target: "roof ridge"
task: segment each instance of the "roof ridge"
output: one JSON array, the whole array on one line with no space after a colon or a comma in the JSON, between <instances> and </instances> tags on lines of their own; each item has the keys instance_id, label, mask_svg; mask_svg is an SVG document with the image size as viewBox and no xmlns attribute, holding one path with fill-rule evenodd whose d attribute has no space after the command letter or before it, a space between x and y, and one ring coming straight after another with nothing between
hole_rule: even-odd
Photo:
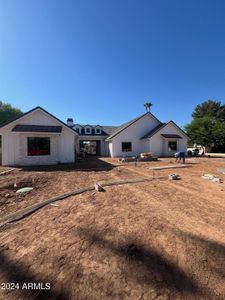
<instances>
[{"instance_id":1,"label":"roof ridge","mask_svg":"<svg viewBox=\"0 0 225 300\"><path fill-rule=\"evenodd\" d=\"M147 112L133 119L128 122L125 123L118 127L118 129L111 135L106 139L109 140L114 137L121 132L133 124L137 121L139 120L146 115L150 115L151 116L159 122L161 123L161 121L154 116L151 112Z\"/></svg>"}]
</instances>

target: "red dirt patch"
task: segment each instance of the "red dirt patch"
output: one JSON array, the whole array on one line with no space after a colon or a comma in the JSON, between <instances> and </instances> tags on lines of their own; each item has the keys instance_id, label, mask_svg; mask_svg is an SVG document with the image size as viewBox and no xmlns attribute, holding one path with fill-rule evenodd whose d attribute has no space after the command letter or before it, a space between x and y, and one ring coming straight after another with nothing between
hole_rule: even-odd
<instances>
[{"instance_id":1,"label":"red dirt patch","mask_svg":"<svg viewBox=\"0 0 225 300\"><path fill-rule=\"evenodd\" d=\"M224 168L225 160L209 159L196 159L192 168L160 171L154 172L155 177L176 172L182 176L180 181L157 180L150 182L107 187L105 193L88 193L57 202L57 206L48 206L20 221L2 228L0 234L0 261L1 267L0 282L51 282L51 291L19 290L1 290L0 299L134 299L225 299L224 275L225 263L225 236L224 232L225 220L225 185L203 180L201 176L203 172L223 176L217 172L217 168ZM31 193L25 196L22 202L14 201L13 209L31 204L61 193L89 185L97 181L106 181L140 177L153 174L145 167L154 165L150 162L136 166L131 164L106 171L96 172L84 172L60 170L42 171L17 171L8 176L9 184L17 178L23 181L35 179L36 185ZM6 206L6 211L11 211L13 207ZM107 163L116 161L105 159ZM153 164L162 165L161 161ZM167 159L163 164L168 165Z\"/></svg>"}]
</instances>

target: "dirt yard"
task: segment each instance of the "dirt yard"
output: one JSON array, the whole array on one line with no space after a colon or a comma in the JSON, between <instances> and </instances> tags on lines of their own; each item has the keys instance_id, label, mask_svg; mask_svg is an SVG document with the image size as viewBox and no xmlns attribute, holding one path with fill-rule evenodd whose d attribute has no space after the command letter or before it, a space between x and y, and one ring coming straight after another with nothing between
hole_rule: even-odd
<instances>
[{"instance_id":1,"label":"dirt yard","mask_svg":"<svg viewBox=\"0 0 225 300\"><path fill-rule=\"evenodd\" d=\"M225 181L225 175L218 172L218 168L225 168L225 159L207 158L198 158L186 160L192 167L180 169L172 169L152 171L147 167L160 166L174 166L174 160L166 159L156 162L139 163L135 168L134 163L121 165L114 159L94 159L68 166L46 167L17 169L0 177L0 218L8 214L57 195L101 182L139 178L153 176L154 180L146 182L107 187L105 192L89 192L60 201L42 208L28 217L0 228L0 299L8 300L29 299L73 299L77 300L122 299L142 300L161 299L225 299L225 183L216 183L200 178L204 174L209 173L219 176ZM29 193L21 195L14 193L18 188L26 186L35 188ZM170 181L165 178L174 173L181 174L181 181ZM51 289L47 290L49 282ZM27 283L37 283L32 285Z\"/></svg>"}]
</instances>

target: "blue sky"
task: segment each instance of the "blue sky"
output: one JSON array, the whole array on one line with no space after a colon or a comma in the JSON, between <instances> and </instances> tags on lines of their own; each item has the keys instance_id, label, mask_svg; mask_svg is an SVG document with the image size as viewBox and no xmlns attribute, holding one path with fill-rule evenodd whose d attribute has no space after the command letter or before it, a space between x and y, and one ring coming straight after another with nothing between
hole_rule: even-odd
<instances>
[{"instance_id":1,"label":"blue sky","mask_svg":"<svg viewBox=\"0 0 225 300\"><path fill-rule=\"evenodd\" d=\"M71 0L0 0L0 99L26 111L39 105L64 121L68 117L73 117L75 122L111 125L123 123L144 112L143 102L149 101L153 103L152 111L160 120L165 121L172 119L181 126L190 121L192 111L197 104L208 99L215 99L224 103L225 93L225 1L214 0L210 1L206 0L137 0Z\"/></svg>"}]
</instances>

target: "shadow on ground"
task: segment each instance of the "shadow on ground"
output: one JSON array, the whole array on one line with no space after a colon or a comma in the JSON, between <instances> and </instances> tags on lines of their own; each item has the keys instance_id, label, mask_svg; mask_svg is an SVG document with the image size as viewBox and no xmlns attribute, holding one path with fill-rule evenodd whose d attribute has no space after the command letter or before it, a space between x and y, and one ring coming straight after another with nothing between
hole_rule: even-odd
<instances>
[{"instance_id":1,"label":"shadow on ground","mask_svg":"<svg viewBox=\"0 0 225 300\"><path fill-rule=\"evenodd\" d=\"M28 266L21 262L14 262L8 255L4 253L4 250L0 250L0 274L1 282L15 283L19 283L19 289L11 290L7 290L4 292L8 293L8 299L24 299L41 300L50 299L65 300L70 299L67 293L63 289L59 291L53 287L53 283L46 278L38 276L30 271ZM31 289L25 289L25 283L26 285L29 283L42 283L44 288L46 283L51 283L51 290L42 289L44 290L38 289L39 290ZM24 284L24 290L22 288ZM1 294L3 291L1 289ZM20 295L20 297L17 296Z\"/></svg>"},{"instance_id":2,"label":"shadow on ground","mask_svg":"<svg viewBox=\"0 0 225 300\"><path fill-rule=\"evenodd\" d=\"M171 261L161 255L157 250L149 248L135 242L129 243L129 242L119 244L113 241L105 239L104 232L100 232L96 230L84 228L80 228L79 232L82 237L90 242L90 244L94 244L101 248L105 248L111 251L112 253L121 257L125 260L125 269L123 270L124 276L137 283L146 285L147 284L154 287L158 291L162 289L169 289L172 293L189 296L196 297L200 296L198 287L195 281L191 278L181 269ZM127 238L128 241L131 239Z\"/></svg>"},{"instance_id":3,"label":"shadow on ground","mask_svg":"<svg viewBox=\"0 0 225 300\"><path fill-rule=\"evenodd\" d=\"M199 236L186 232L182 231L177 231L178 235L182 238L183 238L185 242L192 243L197 248L199 257L198 257L200 265L201 263L201 259L205 261L206 259L208 267L208 268L212 273L214 272L220 275L223 279L224 281L225 275L225 245L212 240L205 238L207 237ZM225 292L225 286L224 288L224 294ZM197 252L196 250L196 254L197 256Z\"/></svg>"},{"instance_id":4,"label":"shadow on ground","mask_svg":"<svg viewBox=\"0 0 225 300\"><path fill-rule=\"evenodd\" d=\"M66 164L50 165L40 166L25 166L20 169L23 171L44 171L48 172L55 171L77 171L75 170L82 171L90 171L90 169L93 169L93 171L102 171L111 170L117 166L103 160L99 157L92 156L94 157L90 157L84 158L79 160L74 163Z\"/></svg>"}]
</instances>

